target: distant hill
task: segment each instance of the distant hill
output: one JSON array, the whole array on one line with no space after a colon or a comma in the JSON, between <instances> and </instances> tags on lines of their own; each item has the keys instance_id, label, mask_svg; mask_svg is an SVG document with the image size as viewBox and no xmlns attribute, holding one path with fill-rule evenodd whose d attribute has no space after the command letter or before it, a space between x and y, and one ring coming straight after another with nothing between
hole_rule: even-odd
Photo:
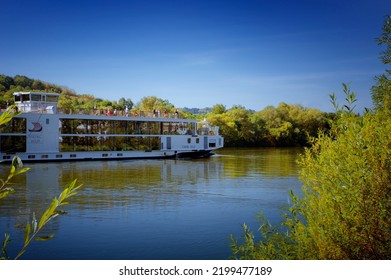
<instances>
[{"instance_id":1,"label":"distant hill","mask_svg":"<svg viewBox=\"0 0 391 280\"><path fill-rule=\"evenodd\" d=\"M185 107L180 109L184 111L195 115L206 114L210 112L211 112L212 108L208 107L204 108L189 108Z\"/></svg>"}]
</instances>

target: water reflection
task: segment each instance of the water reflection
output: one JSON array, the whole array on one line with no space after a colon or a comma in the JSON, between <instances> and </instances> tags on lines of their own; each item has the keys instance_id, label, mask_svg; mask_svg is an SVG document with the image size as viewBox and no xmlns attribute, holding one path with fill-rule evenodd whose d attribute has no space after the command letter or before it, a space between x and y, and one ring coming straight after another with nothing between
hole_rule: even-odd
<instances>
[{"instance_id":1,"label":"water reflection","mask_svg":"<svg viewBox=\"0 0 391 280\"><path fill-rule=\"evenodd\" d=\"M23 227L31 217L34 210L38 217L50 203L54 196L59 194L64 186L75 178L85 186L65 209L69 214L54 221L46 230L56 233L55 239L37 246L26 254L26 258L62 259L225 259L229 256L228 238L230 233L240 233L240 224L254 222L255 213L262 209L273 219L277 219L279 207L287 203L289 189L299 190L300 184L297 179L297 169L296 160L300 149L224 149L212 158L195 160L140 160L50 163L25 164L32 169L27 173L19 176L14 186L17 192L9 197L0 201L0 232L8 231L18 238L23 238ZM2 179L9 168L1 165ZM10 251L15 250L17 246L13 245Z\"/></svg>"},{"instance_id":2,"label":"water reflection","mask_svg":"<svg viewBox=\"0 0 391 280\"><path fill-rule=\"evenodd\" d=\"M224 170L228 176L254 176L258 177L263 176L269 177L292 176L296 176L298 170L296 162L300 153L302 152L302 148L281 148L277 149L265 148L251 148L245 149L241 148L239 149L228 149L222 150L219 154L224 156L223 162L224 166Z\"/></svg>"}]
</instances>

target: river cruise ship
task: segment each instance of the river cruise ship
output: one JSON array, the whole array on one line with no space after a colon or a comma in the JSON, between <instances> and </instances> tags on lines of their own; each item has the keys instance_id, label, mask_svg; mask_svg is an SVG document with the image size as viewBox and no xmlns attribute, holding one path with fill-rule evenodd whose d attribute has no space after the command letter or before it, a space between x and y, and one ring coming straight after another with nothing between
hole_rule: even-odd
<instances>
[{"instance_id":1,"label":"river cruise ship","mask_svg":"<svg viewBox=\"0 0 391 280\"><path fill-rule=\"evenodd\" d=\"M65 114L58 112L57 106L60 95L53 93L31 92L15 92L14 96L16 108L21 114L14 117L11 121L0 127L0 160L4 162L11 161L15 155L25 161L40 161L85 160L160 158L194 158L211 156L215 150L223 147L224 139L219 133L218 127L212 127L205 119L202 123L194 120L180 118L177 114L172 115L156 113L146 114L141 112L133 115L127 113L117 114L115 112L103 113L98 109L91 113Z\"/></svg>"}]
</instances>

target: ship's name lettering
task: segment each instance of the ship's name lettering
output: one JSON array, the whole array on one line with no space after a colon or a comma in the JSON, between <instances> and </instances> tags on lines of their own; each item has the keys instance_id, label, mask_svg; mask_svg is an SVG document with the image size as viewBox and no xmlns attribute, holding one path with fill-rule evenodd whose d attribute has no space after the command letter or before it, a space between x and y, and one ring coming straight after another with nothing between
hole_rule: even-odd
<instances>
[{"instance_id":1,"label":"ship's name lettering","mask_svg":"<svg viewBox=\"0 0 391 280\"><path fill-rule=\"evenodd\" d=\"M197 147L194 145L182 145L182 148L185 149L194 149Z\"/></svg>"},{"instance_id":2,"label":"ship's name lettering","mask_svg":"<svg viewBox=\"0 0 391 280\"><path fill-rule=\"evenodd\" d=\"M40 135L30 135L29 139L29 143L34 144L43 144L42 136Z\"/></svg>"}]
</instances>

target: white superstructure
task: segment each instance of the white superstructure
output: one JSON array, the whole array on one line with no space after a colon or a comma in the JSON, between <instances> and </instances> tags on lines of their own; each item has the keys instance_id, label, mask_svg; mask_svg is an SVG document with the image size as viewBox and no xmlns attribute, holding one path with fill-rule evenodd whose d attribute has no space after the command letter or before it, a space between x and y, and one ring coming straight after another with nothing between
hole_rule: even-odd
<instances>
[{"instance_id":1,"label":"white superstructure","mask_svg":"<svg viewBox=\"0 0 391 280\"><path fill-rule=\"evenodd\" d=\"M150 158L206 157L212 155L215 150L223 147L224 138L218 133L218 127L211 127L205 119L201 124L194 120L182 119L164 114L145 116L114 115L97 113L91 114L59 114L57 105L60 94L35 92L16 92L14 96L16 105L21 114L15 117L8 123L0 127L0 161L10 161L16 154L24 161L41 161L115 159Z\"/></svg>"}]
</instances>

